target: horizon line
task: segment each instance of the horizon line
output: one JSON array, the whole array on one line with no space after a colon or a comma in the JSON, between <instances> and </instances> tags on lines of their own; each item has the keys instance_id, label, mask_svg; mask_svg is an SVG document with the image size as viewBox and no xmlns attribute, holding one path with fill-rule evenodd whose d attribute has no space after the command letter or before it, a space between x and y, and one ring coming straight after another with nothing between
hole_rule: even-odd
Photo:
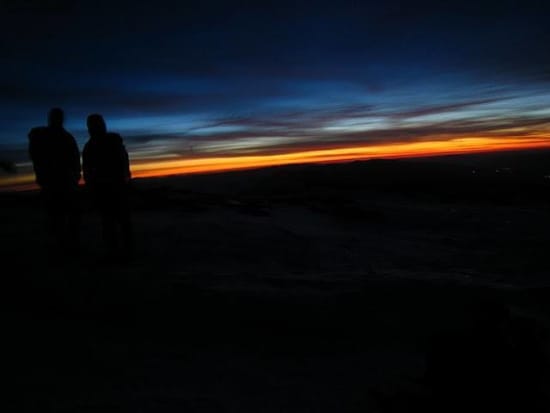
<instances>
[{"instance_id":1,"label":"horizon line","mask_svg":"<svg viewBox=\"0 0 550 413\"><path fill-rule=\"evenodd\" d=\"M306 164L323 164L346 163L357 161L366 161L376 159L404 159L434 157L440 157L452 155L461 155L550 148L550 136L542 136L530 139L522 138L468 137L455 138L448 140L439 140L357 146L324 149L306 150L277 154L206 157L199 158L155 161L138 161L131 165L132 179L161 178L188 175L200 175L267 168L280 166ZM38 186L34 181L34 173L30 172L10 179L5 179L5 184L0 179L0 192L20 192L37 190Z\"/></svg>"}]
</instances>

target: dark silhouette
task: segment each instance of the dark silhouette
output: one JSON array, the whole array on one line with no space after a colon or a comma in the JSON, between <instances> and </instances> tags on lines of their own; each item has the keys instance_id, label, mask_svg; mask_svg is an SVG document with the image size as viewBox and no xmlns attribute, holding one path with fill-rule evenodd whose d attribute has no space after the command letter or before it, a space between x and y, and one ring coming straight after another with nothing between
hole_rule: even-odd
<instances>
[{"instance_id":1,"label":"dark silhouette","mask_svg":"<svg viewBox=\"0 0 550 413\"><path fill-rule=\"evenodd\" d=\"M88 115L87 125L90 138L83 149L83 168L85 184L101 217L103 239L107 249L107 253L110 258L120 258L124 253L127 257L133 253L134 243L133 228L130 215L129 202L129 187L131 176L128 155L121 136L117 133L107 132L106 124L102 116L98 114Z\"/></svg>"},{"instance_id":2,"label":"dark silhouette","mask_svg":"<svg viewBox=\"0 0 550 413\"><path fill-rule=\"evenodd\" d=\"M80 154L74 137L63 128L64 112L58 108L54 108L49 111L48 126L36 127L29 132L29 154L32 161L35 174L36 182L41 189L41 196L43 204L47 213L49 230L58 251L64 254L77 252L79 244L79 224L80 218L78 188L81 173Z\"/></svg>"}]
</instances>

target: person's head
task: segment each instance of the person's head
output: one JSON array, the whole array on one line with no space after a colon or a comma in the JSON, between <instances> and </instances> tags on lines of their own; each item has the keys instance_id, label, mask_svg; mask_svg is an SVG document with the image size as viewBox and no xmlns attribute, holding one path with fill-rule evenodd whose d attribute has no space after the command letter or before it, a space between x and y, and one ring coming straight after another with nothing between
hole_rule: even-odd
<instances>
[{"instance_id":1,"label":"person's head","mask_svg":"<svg viewBox=\"0 0 550 413\"><path fill-rule=\"evenodd\" d=\"M107 131L106 125L103 117L99 114L90 114L87 119L87 125L88 131L90 136L96 136L105 135Z\"/></svg>"},{"instance_id":2,"label":"person's head","mask_svg":"<svg viewBox=\"0 0 550 413\"><path fill-rule=\"evenodd\" d=\"M60 128L63 126L64 118L64 114L62 109L55 107L50 110L48 116L48 126L53 127Z\"/></svg>"}]
</instances>

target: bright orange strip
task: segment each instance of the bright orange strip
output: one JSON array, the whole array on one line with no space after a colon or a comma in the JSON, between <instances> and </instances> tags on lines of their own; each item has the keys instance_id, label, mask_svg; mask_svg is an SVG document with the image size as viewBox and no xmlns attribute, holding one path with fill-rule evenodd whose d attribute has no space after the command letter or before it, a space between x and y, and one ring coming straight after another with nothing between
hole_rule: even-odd
<instances>
[{"instance_id":1,"label":"bright orange strip","mask_svg":"<svg viewBox=\"0 0 550 413\"><path fill-rule=\"evenodd\" d=\"M301 151L283 154L250 156L219 157L188 159L176 159L142 163L133 166L132 170L135 177L149 177L184 174L217 172L270 166L309 163L323 163L382 158L400 158L457 154L464 153L550 147L550 137L528 138L485 138L474 137L470 138L460 138L448 140L389 144Z\"/></svg>"},{"instance_id":2,"label":"bright orange strip","mask_svg":"<svg viewBox=\"0 0 550 413\"><path fill-rule=\"evenodd\" d=\"M550 148L550 135L515 138L485 137L468 137L404 143L378 144L350 147L310 150L305 150L281 154L246 156L239 156L169 159L154 161L135 162L132 166L132 175L137 178L199 173L207 173L256 168L278 165L300 164L307 163L324 163L383 158L403 158L427 156L436 156L469 153L523 149ZM32 183L34 179L33 174L25 174L0 181L0 190L27 190L35 187Z\"/></svg>"}]
</instances>

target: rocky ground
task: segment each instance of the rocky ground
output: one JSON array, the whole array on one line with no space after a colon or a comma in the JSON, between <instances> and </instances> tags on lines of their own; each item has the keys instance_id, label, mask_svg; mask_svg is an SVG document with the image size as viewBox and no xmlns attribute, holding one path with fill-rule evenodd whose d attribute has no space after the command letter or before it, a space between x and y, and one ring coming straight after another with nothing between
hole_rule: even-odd
<instances>
[{"instance_id":1,"label":"rocky ground","mask_svg":"<svg viewBox=\"0 0 550 413\"><path fill-rule=\"evenodd\" d=\"M372 182L372 170L348 180L350 171L327 165L322 173L291 169L134 182L132 201L138 253L132 260L112 263L103 260L97 218L83 195L82 256L61 262L49 253L37 193L1 194L5 374L11 387L4 401L11 411L100 412L116 411L323 412L471 411L475 406L490 410L546 411L548 407L549 293L550 210L545 197L509 196L490 186L467 197L457 186L459 197L433 180L427 187L369 186L360 182Z\"/></svg>"}]
</instances>

